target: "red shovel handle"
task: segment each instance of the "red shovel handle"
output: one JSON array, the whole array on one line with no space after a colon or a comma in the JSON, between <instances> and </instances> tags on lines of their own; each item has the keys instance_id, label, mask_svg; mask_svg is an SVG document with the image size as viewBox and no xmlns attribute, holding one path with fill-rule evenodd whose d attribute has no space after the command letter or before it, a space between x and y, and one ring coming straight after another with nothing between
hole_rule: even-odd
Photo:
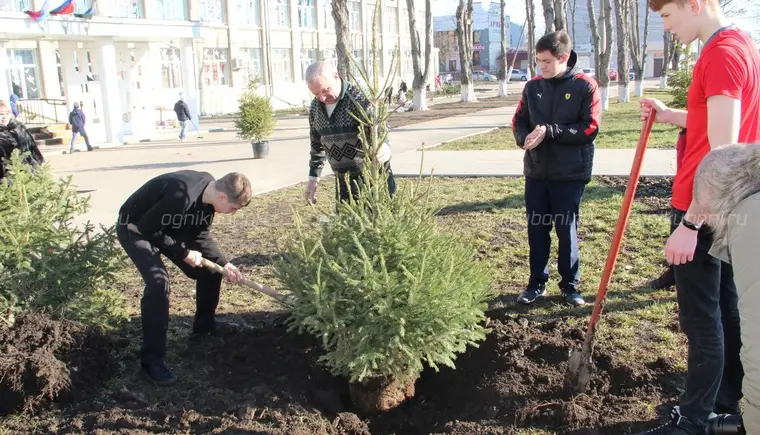
<instances>
[{"instance_id":1,"label":"red shovel handle","mask_svg":"<svg viewBox=\"0 0 760 435\"><path fill-rule=\"evenodd\" d=\"M629 218L636 190L639 180L643 159L645 153L656 114L655 108L650 108L649 114L642 128L623 201L616 227L608 254L604 270L599 285L593 313L587 329L587 335L592 334L594 330L602 309L602 302L606 295L607 291L616 263L617 258L624 234Z\"/></svg>"}]
</instances>

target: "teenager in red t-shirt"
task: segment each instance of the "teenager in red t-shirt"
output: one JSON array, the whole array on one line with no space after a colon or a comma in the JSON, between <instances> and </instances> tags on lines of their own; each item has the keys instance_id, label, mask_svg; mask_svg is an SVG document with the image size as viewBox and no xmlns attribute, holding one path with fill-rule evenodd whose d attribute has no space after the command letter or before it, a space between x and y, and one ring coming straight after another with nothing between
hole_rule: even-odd
<instances>
[{"instance_id":1,"label":"teenager in red t-shirt","mask_svg":"<svg viewBox=\"0 0 760 435\"><path fill-rule=\"evenodd\" d=\"M679 153L679 165L673 185L671 233L665 248L665 255L674 268L681 328L689 339L688 369L685 389L669 423L653 433L687 435L702 433L711 413L739 413L743 369L739 352L741 344L737 293L730 265L711 256L712 235L708 227L702 227L704 217L692 202L692 189L695 171L702 159L711 149L725 144L751 142L760 140L760 59L756 46L745 33L731 26L722 14L717 0L649 0L649 7L660 14L665 28L684 44L690 44L698 39L705 44L695 67L687 101L687 110L670 109L657 99L642 99L642 118L646 119L651 106L657 111L655 121L673 124L687 129L686 145Z\"/></svg>"}]
</instances>

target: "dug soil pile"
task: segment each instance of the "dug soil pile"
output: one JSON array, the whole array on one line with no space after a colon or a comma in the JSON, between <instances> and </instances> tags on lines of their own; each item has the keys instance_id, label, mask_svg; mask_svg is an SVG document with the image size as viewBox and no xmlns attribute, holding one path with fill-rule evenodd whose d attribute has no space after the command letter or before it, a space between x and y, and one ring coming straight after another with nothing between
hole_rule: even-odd
<instances>
[{"instance_id":1,"label":"dug soil pile","mask_svg":"<svg viewBox=\"0 0 760 435\"><path fill-rule=\"evenodd\" d=\"M56 433L179 433L364 434L515 434L528 427L564 434L624 434L651 426L652 407L675 398L683 376L669 360L659 360L648 367L623 364L600 342L595 353L595 373L586 394L572 398L565 394L562 387L570 349L580 349L584 332L566 327L564 319L541 323L505 310L489 311L489 326L493 330L479 348L472 348L456 360L457 370L425 371L416 386L416 397L400 407L382 415L358 416L351 407L346 380L334 378L317 363L321 351L315 339L286 332L285 318L272 313L249 322L252 327L239 334L222 338L212 337L186 345L186 349L176 350L173 359L182 362L180 384L167 388L153 387L138 377L134 356L121 355L128 368L120 376L122 387L102 391L65 408L48 429ZM87 366L87 378L93 381L109 374L108 365L102 363L103 355L91 355L96 364ZM52 351L46 353L49 365L55 365ZM32 342L44 342L44 338L32 336Z\"/></svg>"},{"instance_id":2,"label":"dug soil pile","mask_svg":"<svg viewBox=\"0 0 760 435\"><path fill-rule=\"evenodd\" d=\"M19 317L12 328L0 330L0 416L15 411L36 411L52 400L58 403L70 402L97 388L115 373L117 364L112 358L112 340L95 330L74 322L56 321L44 315L28 314Z\"/></svg>"}]
</instances>

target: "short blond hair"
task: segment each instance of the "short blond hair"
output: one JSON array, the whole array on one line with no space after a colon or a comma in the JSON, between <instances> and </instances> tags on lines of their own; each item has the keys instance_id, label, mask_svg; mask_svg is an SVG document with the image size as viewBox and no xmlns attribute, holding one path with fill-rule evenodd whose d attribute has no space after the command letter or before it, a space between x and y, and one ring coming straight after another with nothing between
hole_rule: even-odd
<instances>
[{"instance_id":1,"label":"short blond hair","mask_svg":"<svg viewBox=\"0 0 760 435\"><path fill-rule=\"evenodd\" d=\"M215 182L215 186L218 191L226 194L231 202L241 206L247 206L251 199L252 195L252 190L250 182L244 174L237 172L233 172L227 174Z\"/></svg>"}]
</instances>

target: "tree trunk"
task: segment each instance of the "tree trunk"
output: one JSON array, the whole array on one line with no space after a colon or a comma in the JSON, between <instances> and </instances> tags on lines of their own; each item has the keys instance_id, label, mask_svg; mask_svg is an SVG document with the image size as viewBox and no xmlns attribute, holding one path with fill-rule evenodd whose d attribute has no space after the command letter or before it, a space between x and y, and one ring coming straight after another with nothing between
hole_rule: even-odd
<instances>
[{"instance_id":1,"label":"tree trunk","mask_svg":"<svg viewBox=\"0 0 760 435\"><path fill-rule=\"evenodd\" d=\"M675 46L675 42L673 37L670 32L664 32L663 37L663 43L664 47L663 54L663 67L660 79L660 88L665 89L667 86L667 79L670 68L671 61L673 54Z\"/></svg>"},{"instance_id":2,"label":"tree trunk","mask_svg":"<svg viewBox=\"0 0 760 435\"><path fill-rule=\"evenodd\" d=\"M612 10L611 0L601 0L600 22L604 25L600 28L597 22L594 5L594 0L588 0L588 6L589 20L592 32L595 54L595 64L596 76L601 92L602 110L608 109L609 103L609 67L612 45L613 41L611 16Z\"/></svg>"},{"instance_id":3,"label":"tree trunk","mask_svg":"<svg viewBox=\"0 0 760 435\"><path fill-rule=\"evenodd\" d=\"M545 30L544 34L548 34L555 31L554 25L555 21L554 0L542 0L543 12L545 23Z\"/></svg>"},{"instance_id":4,"label":"tree trunk","mask_svg":"<svg viewBox=\"0 0 760 435\"><path fill-rule=\"evenodd\" d=\"M571 1L569 10L571 23L572 39L574 42L576 39L576 14L577 0L569 0Z\"/></svg>"},{"instance_id":5,"label":"tree trunk","mask_svg":"<svg viewBox=\"0 0 760 435\"><path fill-rule=\"evenodd\" d=\"M528 54L527 59L529 73L531 77L536 77L536 64L535 59L536 55L535 48L535 9L534 0L525 0L526 8L526 21L528 24L527 31L527 48Z\"/></svg>"},{"instance_id":6,"label":"tree trunk","mask_svg":"<svg viewBox=\"0 0 760 435\"><path fill-rule=\"evenodd\" d=\"M644 34L642 39L640 35L640 11L641 7L640 0L632 0L629 7L630 14L629 21L634 25L628 35L628 40L635 77L634 81L635 85L635 94L638 98L643 96L644 73L647 59L649 14L650 14L648 7L646 9L646 14L644 20Z\"/></svg>"},{"instance_id":7,"label":"tree trunk","mask_svg":"<svg viewBox=\"0 0 760 435\"><path fill-rule=\"evenodd\" d=\"M555 31L563 30L567 31L567 21L566 0L554 0L554 21Z\"/></svg>"},{"instance_id":8,"label":"tree trunk","mask_svg":"<svg viewBox=\"0 0 760 435\"><path fill-rule=\"evenodd\" d=\"M506 13L506 0L501 0L500 5L500 13L501 17L500 21L501 35L501 63L500 67L502 72L500 77L499 94L500 97L506 97L508 94L507 84L512 71L508 68L507 57L507 36L506 21L505 17Z\"/></svg>"},{"instance_id":9,"label":"tree trunk","mask_svg":"<svg viewBox=\"0 0 760 435\"><path fill-rule=\"evenodd\" d=\"M630 38L629 29L630 23L629 19L630 5L630 0L615 0L616 4L617 38L617 57L618 79L618 103L626 103L630 101L629 77L629 57L628 42Z\"/></svg>"},{"instance_id":10,"label":"tree trunk","mask_svg":"<svg viewBox=\"0 0 760 435\"><path fill-rule=\"evenodd\" d=\"M349 79L350 64L351 62L348 54L351 48L349 26L349 18L348 13L347 0L332 0L332 14L335 24L336 40L337 69L341 78L345 80Z\"/></svg>"},{"instance_id":11,"label":"tree trunk","mask_svg":"<svg viewBox=\"0 0 760 435\"><path fill-rule=\"evenodd\" d=\"M460 0L456 13L457 21L457 27L456 32L459 46L461 67L460 81L461 83L461 102L473 102L477 101L474 91L472 76L473 28L473 0Z\"/></svg>"},{"instance_id":12,"label":"tree trunk","mask_svg":"<svg viewBox=\"0 0 760 435\"><path fill-rule=\"evenodd\" d=\"M409 24L412 50L411 51L414 77L413 82L413 99L411 110L416 111L423 111L428 110L426 94L426 85L429 83L431 70L430 66L432 50L433 31L432 30L432 17L431 0L426 0L425 5L426 9L425 14L425 42L424 65L421 65L422 61L421 38L417 29L415 0L407 0L407 8L409 12Z\"/></svg>"}]
</instances>

